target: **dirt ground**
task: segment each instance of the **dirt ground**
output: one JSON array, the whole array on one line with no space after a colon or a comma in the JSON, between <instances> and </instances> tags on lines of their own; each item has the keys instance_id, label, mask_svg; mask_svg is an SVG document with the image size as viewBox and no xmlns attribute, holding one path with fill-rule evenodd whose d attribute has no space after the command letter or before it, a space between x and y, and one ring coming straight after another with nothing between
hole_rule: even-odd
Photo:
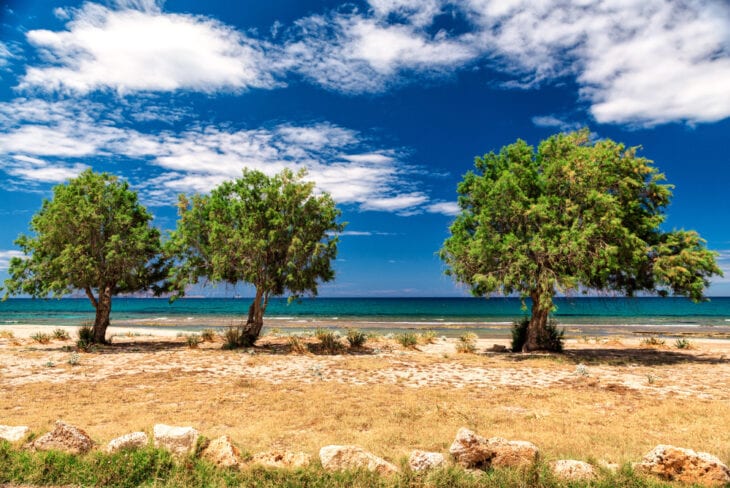
<instances>
[{"instance_id":1,"label":"dirt ground","mask_svg":"<svg viewBox=\"0 0 730 488\"><path fill-rule=\"evenodd\" d=\"M249 350L224 351L220 339L190 349L184 337L176 337L169 331L143 336L133 330L117 331L112 344L88 353L76 352L72 339L40 344L30 338L32 331L17 327L12 337L0 337L0 424L27 425L37 434L49 429L57 418L82 426L100 443L133 430L150 430L154 423L194 426L210 437L228 433L248 452L274 448L297 449L314 453L327 443L356 443L396 460L414 448L446 451L458 427L469 426L484 435L534 441L549 458L567 457L622 462L636 460L657 444L667 443L709 452L730 462L730 340L691 339L691 349L677 349L672 339L648 348L639 338L621 337L570 339L563 354L516 354L492 351L493 344L508 345L506 340L479 339L476 354L456 353L456 339L441 339L408 350L389 338L372 338L363 348L332 355L320 351L316 338L304 339L305 352L293 353L288 337L266 337Z\"/></svg>"}]
</instances>

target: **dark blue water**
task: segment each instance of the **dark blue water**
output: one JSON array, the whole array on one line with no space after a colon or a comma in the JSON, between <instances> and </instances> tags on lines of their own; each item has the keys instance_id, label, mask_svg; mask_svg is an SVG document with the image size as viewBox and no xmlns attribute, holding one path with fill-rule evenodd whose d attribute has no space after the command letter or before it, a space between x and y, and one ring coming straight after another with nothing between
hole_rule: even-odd
<instances>
[{"instance_id":1,"label":"dark blue water","mask_svg":"<svg viewBox=\"0 0 730 488\"><path fill-rule=\"evenodd\" d=\"M527 313L519 299L513 298L478 299L474 298L316 298L290 303L285 299L272 299L265 317L270 322L308 322L321 320L351 322L389 322L419 324L460 323L493 324L509 323ZM714 298L709 302L695 303L683 298L649 298L582 297L578 298L557 298L555 317L563 324L629 325L730 326L730 297ZM149 299L115 298L113 302L112 325L154 324L178 326L223 325L239 320L246 314L250 299L217 298L183 299L170 303L165 299ZM0 303L0 324L77 325L94 319L93 309L87 299L38 300L28 299L11 299Z\"/></svg>"}]
</instances>

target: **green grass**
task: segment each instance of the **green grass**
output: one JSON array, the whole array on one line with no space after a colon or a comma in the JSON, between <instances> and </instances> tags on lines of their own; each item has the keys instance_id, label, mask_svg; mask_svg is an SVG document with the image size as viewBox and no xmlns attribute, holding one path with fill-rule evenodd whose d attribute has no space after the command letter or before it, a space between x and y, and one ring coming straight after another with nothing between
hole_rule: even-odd
<instances>
[{"instance_id":1,"label":"green grass","mask_svg":"<svg viewBox=\"0 0 730 488\"><path fill-rule=\"evenodd\" d=\"M599 478L590 483L573 482L567 483L554 480L545 464L540 464L528 470L495 469L480 475L475 475L457 467L451 467L427 473L414 473L404 468L402 473L387 477L363 471L326 472L316 463L307 468L293 470L264 468L259 466L246 467L240 471L217 468L205 461L190 456L178 459L174 458L166 451L150 447L111 454L96 451L83 457L57 452L35 452L21 450L4 441L0 441L0 483L116 487L224 487L228 486L265 487L415 487L534 487L555 488L563 486L608 488L616 486L642 488L667 487L671 485L637 475L628 466L616 474L602 472Z\"/></svg>"}]
</instances>

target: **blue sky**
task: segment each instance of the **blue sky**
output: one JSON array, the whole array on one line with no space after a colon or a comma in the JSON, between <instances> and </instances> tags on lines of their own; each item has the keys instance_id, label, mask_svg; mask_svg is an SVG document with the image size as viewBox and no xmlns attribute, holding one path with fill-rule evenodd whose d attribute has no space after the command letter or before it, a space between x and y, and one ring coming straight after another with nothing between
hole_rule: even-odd
<instances>
[{"instance_id":1,"label":"blue sky","mask_svg":"<svg viewBox=\"0 0 730 488\"><path fill-rule=\"evenodd\" d=\"M285 167L308 168L310 177L335 197L349 223L341 241L336 281L321 288L325 296L460 296L468 293L450 281L436 255L456 210L456 185L476 157L522 138L533 144L556 132L587 126L597 135L644 147L642 155L654 161L676 187L665 228L696 229L717 252L727 277L715 279L709 294L730 296L730 167L726 150L730 136L730 6L723 0L534 1L530 0L374 0L357 2L270 0L266 2L115 0L96 2L10 0L0 14L0 280L5 278L8 259L18 253L12 244L53 186L89 167L126 177L164 230L174 227L176 194L207 191L223 180L237 176L244 166L272 173ZM224 294L243 292L217 288L205 293Z\"/></svg>"}]
</instances>

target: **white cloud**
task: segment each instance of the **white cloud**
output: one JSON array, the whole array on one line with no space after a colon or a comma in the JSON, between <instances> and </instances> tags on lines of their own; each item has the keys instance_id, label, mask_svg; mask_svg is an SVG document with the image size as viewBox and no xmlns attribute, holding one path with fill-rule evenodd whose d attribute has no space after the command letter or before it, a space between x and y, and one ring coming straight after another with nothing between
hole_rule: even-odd
<instances>
[{"instance_id":1,"label":"white cloud","mask_svg":"<svg viewBox=\"0 0 730 488\"><path fill-rule=\"evenodd\" d=\"M12 56L12 55L6 44L0 41L0 67L1 67L5 66L8 62L8 58L9 60Z\"/></svg>"},{"instance_id":2,"label":"white cloud","mask_svg":"<svg viewBox=\"0 0 730 488\"><path fill-rule=\"evenodd\" d=\"M543 116L533 116L532 119L533 124L539 127L552 128L556 128L564 132L572 131L580 129L583 125L577 122L572 122L564 120L554 115L545 115Z\"/></svg>"},{"instance_id":3,"label":"white cloud","mask_svg":"<svg viewBox=\"0 0 730 488\"><path fill-rule=\"evenodd\" d=\"M427 206L426 211L430 213L437 213L442 214L448 216L454 216L461 212L457 202L437 202Z\"/></svg>"},{"instance_id":4,"label":"white cloud","mask_svg":"<svg viewBox=\"0 0 730 488\"><path fill-rule=\"evenodd\" d=\"M396 212L409 212L414 211L414 209L428 201L428 197L424 194L420 192L414 192L412 193L399 195L391 197L369 199L360 206L366 210L372 210Z\"/></svg>"},{"instance_id":5,"label":"white cloud","mask_svg":"<svg viewBox=\"0 0 730 488\"><path fill-rule=\"evenodd\" d=\"M52 164L40 159L19 155L15 155L12 159L4 162L3 169L8 175L20 178L31 182L44 183L60 183L76 176L89 167L83 164L77 163L68 164L66 163L56 163Z\"/></svg>"},{"instance_id":6,"label":"white cloud","mask_svg":"<svg viewBox=\"0 0 730 488\"><path fill-rule=\"evenodd\" d=\"M11 259L16 257L21 258L25 256L22 252L14 250L0 250L0 270L7 270Z\"/></svg>"},{"instance_id":7,"label":"white cloud","mask_svg":"<svg viewBox=\"0 0 730 488\"><path fill-rule=\"evenodd\" d=\"M344 231L339 233L340 236L372 236L373 234L372 232L366 231Z\"/></svg>"},{"instance_id":8,"label":"white cloud","mask_svg":"<svg viewBox=\"0 0 730 488\"><path fill-rule=\"evenodd\" d=\"M100 89L110 89L122 94L138 91L169 91L184 89L212 92L223 89L238 90L254 87L273 87L274 83L258 43L251 41L238 31L213 19L181 14L162 14L157 3L145 0L128 0L121 3L127 8L115 10L89 3L74 11L65 31L33 30L27 33L27 40L40 51L47 63L38 67L29 67L20 84L21 89L38 89L77 93L84 93Z\"/></svg>"}]
</instances>

